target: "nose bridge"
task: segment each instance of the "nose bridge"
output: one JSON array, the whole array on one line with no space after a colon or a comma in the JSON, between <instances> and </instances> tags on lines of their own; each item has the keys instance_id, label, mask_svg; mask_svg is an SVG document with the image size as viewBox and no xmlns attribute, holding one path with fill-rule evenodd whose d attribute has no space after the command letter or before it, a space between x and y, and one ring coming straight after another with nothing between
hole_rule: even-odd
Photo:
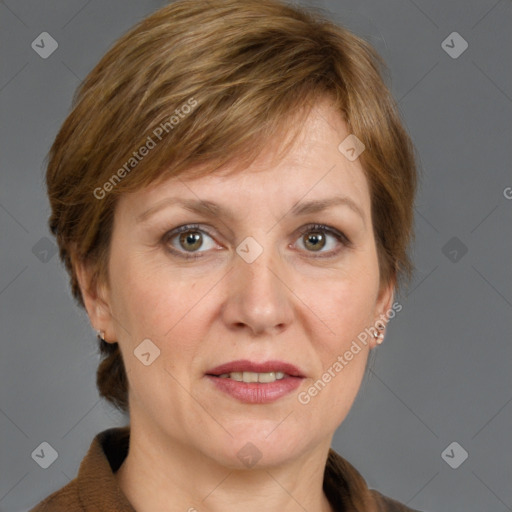
<instances>
[{"instance_id":1,"label":"nose bridge","mask_svg":"<svg viewBox=\"0 0 512 512\"><path fill-rule=\"evenodd\" d=\"M276 260L275 255L271 252L274 250L269 243L253 261L242 258L241 256L237 262L237 267L236 272L243 285L241 289L245 289L252 294L264 293L268 298L276 292L275 288L277 284L277 280L275 276L276 272ZM250 248L249 254L256 249Z\"/></svg>"},{"instance_id":2,"label":"nose bridge","mask_svg":"<svg viewBox=\"0 0 512 512\"><path fill-rule=\"evenodd\" d=\"M237 247L233 265L235 267L231 273L226 311L227 315L226 320L232 324L244 324L255 332L281 327L289 322L291 317L291 307L286 286L281 282L283 269L276 249L270 241L272 237L263 233L258 238L265 241L261 243L252 237L247 237Z\"/></svg>"}]
</instances>

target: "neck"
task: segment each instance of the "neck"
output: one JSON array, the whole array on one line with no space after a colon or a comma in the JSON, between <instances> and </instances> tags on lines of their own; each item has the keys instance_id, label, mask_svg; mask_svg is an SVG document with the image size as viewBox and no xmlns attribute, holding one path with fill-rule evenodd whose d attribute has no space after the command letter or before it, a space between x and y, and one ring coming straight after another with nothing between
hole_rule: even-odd
<instances>
[{"instance_id":1,"label":"neck","mask_svg":"<svg viewBox=\"0 0 512 512\"><path fill-rule=\"evenodd\" d=\"M139 431L132 421L130 429L130 442L128 455L116 474L119 486L137 512L163 512L178 510L193 512L208 510L212 512L226 512L243 510L247 512L273 511L286 512L333 512L332 508L323 491L323 477L330 444L330 440L297 458L280 465L240 470L227 468L195 449L167 436L163 439L157 435L147 435L147 431Z\"/></svg>"}]
</instances>

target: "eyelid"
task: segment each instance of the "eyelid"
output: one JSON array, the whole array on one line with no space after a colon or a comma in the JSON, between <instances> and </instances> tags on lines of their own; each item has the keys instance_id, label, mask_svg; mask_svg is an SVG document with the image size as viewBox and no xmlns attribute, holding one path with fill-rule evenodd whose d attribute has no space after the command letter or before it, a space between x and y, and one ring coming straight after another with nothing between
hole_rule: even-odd
<instances>
[{"instance_id":1,"label":"eyelid","mask_svg":"<svg viewBox=\"0 0 512 512\"><path fill-rule=\"evenodd\" d=\"M206 229L204 224L191 223L179 226L171 230L165 232L162 237L162 241L166 246L168 251L185 259L197 259L203 257L203 254L209 251L200 251L192 252L180 251L173 247L169 247L168 241L183 232L196 231L206 234L215 241L215 237ZM352 241L341 231L333 227L323 224L315 223L311 223L305 225L295 232L295 237L299 238L309 232L321 232L329 234L337 239L340 244L348 248L354 247ZM335 256L339 253L341 249L334 251L330 251L316 255L312 251L308 257L317 258L326 258Z\"/></svg>"}]
</instances>

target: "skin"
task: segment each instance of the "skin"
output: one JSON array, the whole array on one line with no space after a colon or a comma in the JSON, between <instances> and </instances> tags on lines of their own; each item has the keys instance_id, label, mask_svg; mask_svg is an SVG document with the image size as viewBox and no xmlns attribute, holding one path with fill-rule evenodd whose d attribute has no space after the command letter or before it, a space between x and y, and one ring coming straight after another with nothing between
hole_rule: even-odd
<instances>
[{"instance_id":1,"label":"skin","mask_svg":"<svg viewBox=\"0 0 512 512\"><path fill-rule=\"evenodd\" d=\"M328 101L319 101L311 112L294 147L278 162L270 148L245 170L228 176L220 172L196 179L174 178L121 197L115 212L109 267L109 282L90 289L88 269L80 264L77 270L92 326L104 332L106 340L119 342L128 376L131 434L129 454L116 475L123 492L139 512L161 510L262 511L331 511L322 489L323 473L333 434L349 412L362 381L369 351L375 347L374 338L307 404L299 403L298 394L308 389L347 350L360 332L371 326L392 307L393 285L379 286L379 270L371 214L370 192L359 159L351 162L336 149L349 132L345 123ZM206 370L235 359L248 359L260 362L271 359L291 362L307 376L297 390L271 404L244 404L217 390L205 376ZM214 201L233 211L233 218L200 215L171 204L137 222L143 213L173 196ZM290 214L295 203L343 195L352 199L362 212L362 217L347 206L337 206L301 217ZM190 222L204 226L202 247L163 235ZM302 236L299 229L313 223L322 223L344 233L352 243L347 247L327 232L314 250L314 227ZM160 349L160 356L147 367L132 352L147 337ZM238 245L250 235L264 250L254 262L248 263L235 252ZM248 441L257 447L262 458L249 470L236 455ZM190 261L169 252L169 246L182 254L201 253L202 257Z\"/></svg>"}]
</instances>

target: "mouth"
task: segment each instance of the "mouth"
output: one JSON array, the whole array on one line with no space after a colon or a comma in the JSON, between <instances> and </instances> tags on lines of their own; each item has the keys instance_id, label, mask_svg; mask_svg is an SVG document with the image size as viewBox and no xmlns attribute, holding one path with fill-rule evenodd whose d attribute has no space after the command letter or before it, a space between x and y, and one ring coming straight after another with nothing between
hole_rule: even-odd
<instances>
[{"instance_id":1,"label":"mouth","mask_svg":"<svg viewBox=\"0 0 512 512\"><path fill-rule=\"evenodd\" d=\"M238 360L218 366L206 372L206 376L215 386L220 391L244 403L262 404L275 401L296 389L302 382L305 377L302 371L292 364L280 361L269 361L262 363L257 363L246 360Z\"/></svg>"},{"instance_id":2,"label":"mouth","mask_svg":"<svg viewBox=\"0 0 512 512\"><path fill-rule=\"evenodd\" d=\"M264 383L282 379L286 377L304 377L303 373L294 365L283 361L270 361L258 363L247 360L238 360L220 365L206 372L206 375L222 378L229 378L241 382L260 382Z\"/></svg>"},{"instance_id":3,"label":"mouth","mask_svg":"<svg viewBox=\"0 0 512 512\"><path fill-rule=\"evenodd\" d=\"M257 382L262 383L269 383L274 382L277 380L281 380L286 377L289 377L289 375L283 372L278 371L276 372L265 372L261 373L253 372L232 372L219 375L216 377L223 379L230 379L234 380L238 382L253 383Z\"/></svg>"}]
</instances>

